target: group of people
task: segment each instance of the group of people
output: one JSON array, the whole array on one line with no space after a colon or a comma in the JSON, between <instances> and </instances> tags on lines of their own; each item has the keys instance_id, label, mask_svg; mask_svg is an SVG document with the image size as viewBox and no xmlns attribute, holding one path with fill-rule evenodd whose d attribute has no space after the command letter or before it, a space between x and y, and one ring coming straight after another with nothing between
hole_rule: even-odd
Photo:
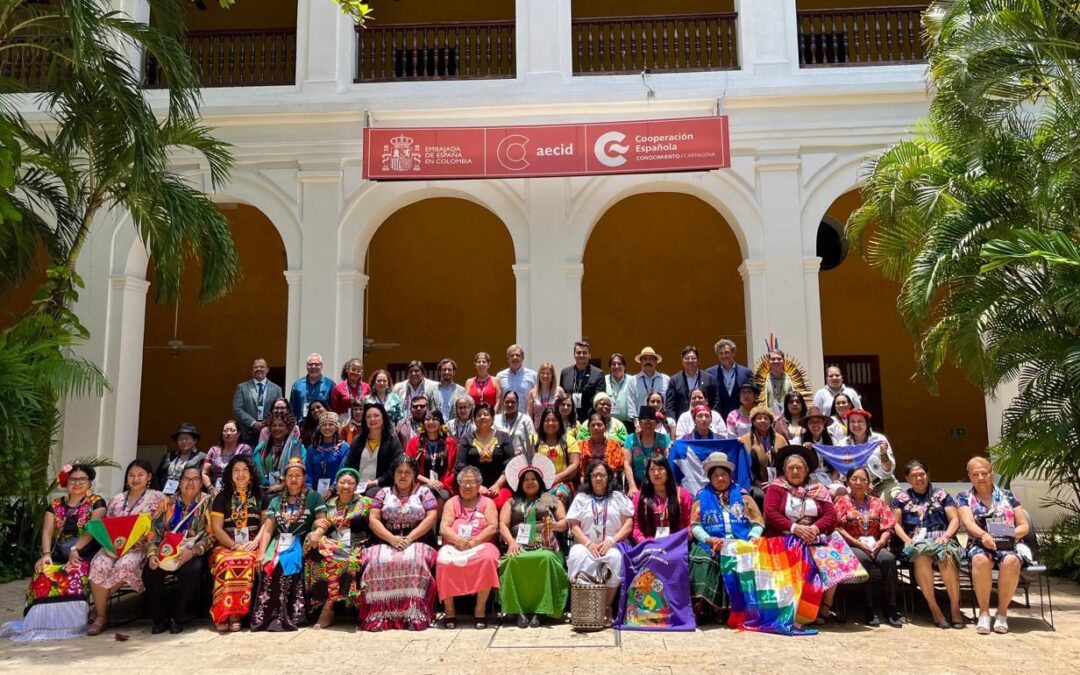
<instances>
[{"instance_id":1,"label":"group of people","mask_svg":"<svg viewBox=\"0 0 1080 675\"><path fill-rule=\"evenodd\" d=\"M905 467L906 489L895 478L893 452L835 366L810 406L783 371L784 354L772 353L764 383L735 361L735 344L723 339L715 345L720 364L701 371L695 347L683 349L683 370L671 377L656 370L663 358L648 346L635 357L642 371L630 377L622 354L611 355L609 375L590 364L591 350L586 341L574 344L575 364L558 373L550 362L530 371L519 345L507 349L509 368L491 376L489 354L476 355L476 376L456 384L456 363L446 358L438 365L439 381L426 379L421 361L409 363L406 380L395 385L384 369L365 382L359 358L345 364L338 384L322 375L322 358L313 353L287 400L266 377L266 362L259 358L234 396L235 419L224 423L217 444L203 454L198 429L183 423L171 437L176 446L157 467L136 459L125 470L125 490L106 501L93 493L94 468L84 465L66 466L59 479L67 493L52 502L46 516L25 619L3 629L19 640L98 635L106 627L108 598L125 586L148 594L154 632L180 633L208 573L213 582L210 615L218 632L295 630L306 623L327 628L341 607L355 607L361 630L424 629L434 624L440 601L443 627L457 627L459 598L472 597L473 624L486 628L492 599L523 628L564 617L571 581L587 580L605 587L608 625L642 620L656 628L682 603L701 621L715 619L743 629L772 630L778 625L742 574L762 572L753 561L783 554L796 567L801 601L786 619L786 633L828 621L835 588L878 568L884 597L878 613L872 584L866 583L866 624L902 626L896 603L896 559L909 559L936 626L960 628L958 563L969 557L980 609L977 631L1007 633L1007 606L1019 579L1029 521L1011 492L995 486L989 460L977 456L967 464L972 487L954 498L932 485L924 465L914 460ZM686 597L637 566L634 545L665 541L671 552L667 563L686 578ZM119 553L101 547L85 524L106 517L114 541L139 540ZM950 604L948 618L936 603L933 567L942 574ZM998 567L999 603L994 620L989 615L991 569ZM969 535L966 550L955 539L961 523ZM149 514L145 533L137 529L138 514ZM696 466L688 447L705 448Z\"/></svg>"}]
</instances>

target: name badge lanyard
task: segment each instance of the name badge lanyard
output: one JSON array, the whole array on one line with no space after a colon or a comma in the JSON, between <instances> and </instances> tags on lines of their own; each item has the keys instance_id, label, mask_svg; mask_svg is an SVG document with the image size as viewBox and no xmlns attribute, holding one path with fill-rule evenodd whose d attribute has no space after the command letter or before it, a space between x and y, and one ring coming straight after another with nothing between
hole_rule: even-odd
<instances>
[{"instance_id":1,"label":"name badge lanyard","mask_svg":"<svg viewBox=\"0 0 1080 675\"><path fill-rule=\"evenodd\" d=\"M653 497L651 505L657 529L658 528L663 527L669 527L668 518L668 510L666 500L662 500L657 497Z\"/></svg>"},{"instance_id":2,"label":"name badge lanyard","mask_svg":"<svg viewBox=\"0 0 1080 675\"><path fill-rule=\"evenodd\" d=\"M646 376L643 374L640 375L641 379L647 390L647 396L654 392L655 388L655 383L659 375L653 375L650 379L646 380Z\"/></svg>"},{"instance_id":3,"label":"name badge lanyard","mask_svg":"<svg viewBox=\"0 0 1080 675\"><path fill-rule=\"evenodd\" d=\"M174 533L180 532L181 527L185 527L185 524L198 509L211 495L205 495L205 496L193 505L193 506L179 522L170 530ZM175 516L175 510L179 503L174 504L174 518Z\"/></svg>"},{"instance_id":4,"label":"name badge lanyard","mask_svg":"<svg viewBox=\"0 0 1080 675\"><path fill-rule=\"evenodd\" d=\"M597 505L597 501L594 497L591 506L593 518L593 529L595 533L599 535L599 543L603 542L606 538L606 528L609 504L610 500L606 498L602 500L603 504L602 517Z\"/></svg>"}]
</instances>

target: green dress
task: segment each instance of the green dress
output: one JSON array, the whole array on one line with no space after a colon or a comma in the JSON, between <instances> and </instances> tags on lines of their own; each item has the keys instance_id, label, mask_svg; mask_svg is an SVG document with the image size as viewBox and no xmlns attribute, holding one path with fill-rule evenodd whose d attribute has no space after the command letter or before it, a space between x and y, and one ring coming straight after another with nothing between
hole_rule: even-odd
<instances>
[{"instance_id":1,"label":"green dress","mask_svg":"<svg viewBox=\"0 0 1080 675\"><path fill-rule=\"evenodd\" d=\"M500 587L500 600L503 611L509 614L538 614L558 619L562 617L568 596L569 587L564 558L558 550L542 546L538 540L540 534L535 534L531 543L518 555L513 557L505 556L501 559L499 567ZM545 492L532 506L516 496L511 502L510 532L516 536L519 526L530 527L528 515L532 511L538 528L543 519L549 515L556 519L557 498Z\"/></svg>"}]
</instances>

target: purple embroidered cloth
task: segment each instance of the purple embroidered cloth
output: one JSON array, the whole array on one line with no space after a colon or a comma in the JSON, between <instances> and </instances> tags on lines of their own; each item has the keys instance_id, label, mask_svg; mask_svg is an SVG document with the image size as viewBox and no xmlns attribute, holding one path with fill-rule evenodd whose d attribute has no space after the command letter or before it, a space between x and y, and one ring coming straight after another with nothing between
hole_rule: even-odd
<instances>
[{"instance_id":1,"label":"purple embroidered cloth","mask_svg":"<svg viewBox=\"0 0 1080 675\"><path fill-rule=\"evenodd\" d=\"M696 625L690 598L688 530L684 529L665 537L643 542L633 547L622 541L618 546L623 559L623 584L621 589L616 625L623 630L656 630L695 631Z\"/></svg>"}]
</instances>

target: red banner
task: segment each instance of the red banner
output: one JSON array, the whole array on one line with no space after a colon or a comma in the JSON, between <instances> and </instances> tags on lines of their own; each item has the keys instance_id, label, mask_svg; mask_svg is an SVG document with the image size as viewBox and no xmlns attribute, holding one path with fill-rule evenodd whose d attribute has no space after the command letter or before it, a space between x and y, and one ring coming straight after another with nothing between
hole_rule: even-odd
<instances>
[{"instance_id":1,"label":"red banner","mask_svg":"<svg viewBox=\"0 0 1080 675\"><path fill-rule=\"evenodd\" d=\"M696 171L730 167L728 118L724 116L602 123L495 127L391 128L368 128L364 130L364 151L363 178L370 180L412 180L528 177Z\"/></svg>"}]
</instances>

